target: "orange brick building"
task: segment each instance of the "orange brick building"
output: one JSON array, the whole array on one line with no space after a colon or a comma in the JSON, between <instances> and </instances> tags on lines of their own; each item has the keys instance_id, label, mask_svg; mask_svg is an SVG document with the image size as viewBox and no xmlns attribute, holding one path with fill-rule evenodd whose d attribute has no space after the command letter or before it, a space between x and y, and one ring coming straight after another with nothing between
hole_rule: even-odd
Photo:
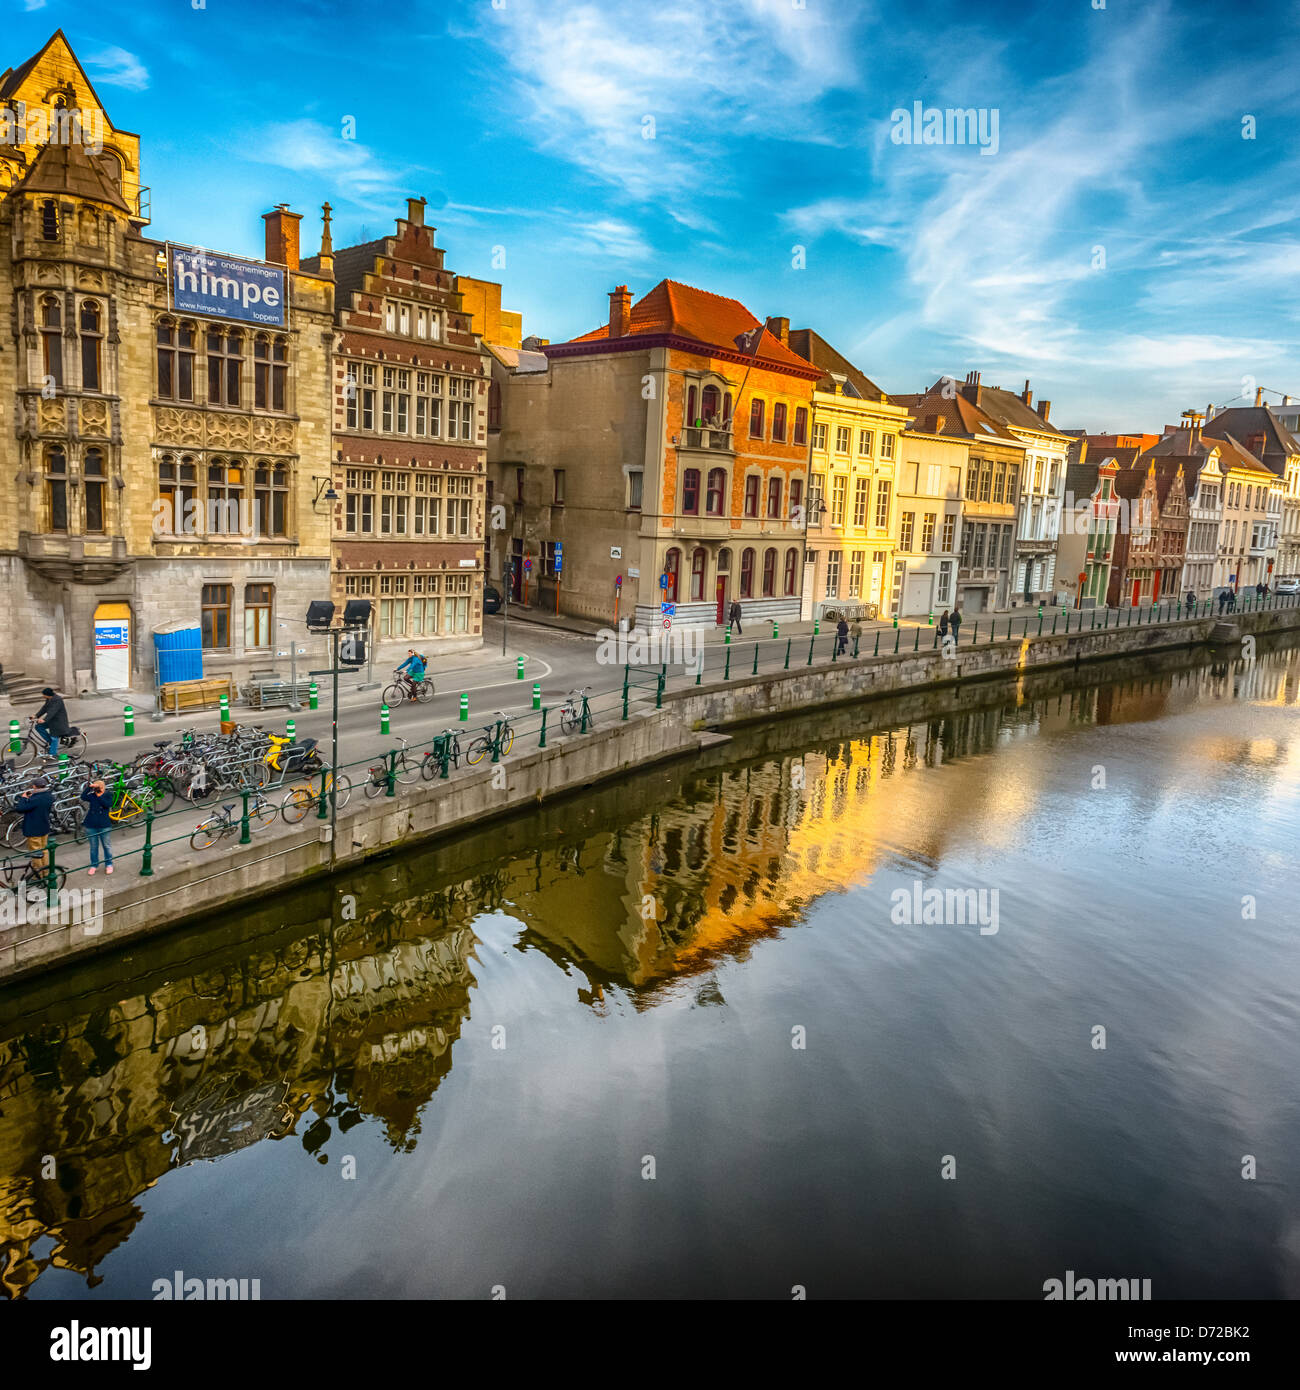
<instances>
[{"instance_id":1,"label":"orange brick building","mask_svg":"<svg viewBox=\"0 0 1300 1390\"><path fill-rule=\"evenodd\" d=\"M503 357L492 369L502 392L501 432L493 454L493 493L508 508L509 545L493 548L495 576L508 583L513 559L515 596L561 612L608 621L625 617L642 626L661 626L663 601L672 603L674 623L698 627L723 622L732 601L740 599L746 622L796 618L799 612L813 391L821 372L790 349L739 302L665 279L634 305L626 285L611 292L608 321L588 335L542 348L544 370Z\"/></svg>"}]
</instances>

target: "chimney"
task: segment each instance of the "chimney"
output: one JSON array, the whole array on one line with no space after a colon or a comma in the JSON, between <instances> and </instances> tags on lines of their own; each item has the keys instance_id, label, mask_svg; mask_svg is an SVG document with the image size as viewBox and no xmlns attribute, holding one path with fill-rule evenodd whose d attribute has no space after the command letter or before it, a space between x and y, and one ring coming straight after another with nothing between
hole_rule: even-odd
<instances>
[{"instance_id":1,"label":"chimney","mask_svg":"<svg viewBox=\"0 0 1300 1390\"><path fill-rule=\"evenodd\" d=\"M619 285L609 295L610 305L608 335L611 338L626 336L630 330L631 294L627 285Z\"/></svg>"},{"instance_id":2,"label":"chimney","mask_svg":"<svg viewBox=\"0 0 1300 1390\"><path fill-rule=\"evenodd\" d=\"M1042 399L1037 406L1037 412L1045 422L1049 422L1051 401L1047 399ZM1030 404L1027 400L1025 404Z\"/></svg>"},{"instance_id":3,"label":"chimney","mask_svg":"<svg viewBox=\"0 0 1300 1390\"><path fill-rule=\"evenodd\" d=\"M769 317L766 321L766 327L781 343L788 346L790 321L787 317Z\"/></svg>"},{"instance_id":4,"label":"chimney","mask_svg":"<svg viewBox=\"0 0 1300 1390\"><path fill-rule=\"evenodd\" d=\"M973 370L968 373L962 392L966 399L978 407L980 403L980 371Z\"/></svg>"},{"instance_id":5,"label":"chimney","mask_svg":"<svg viewBox=\"0 0 1300 1390\"><path fill-rule=\"evenodd\" d=\"M1030 381L1026 379L1023 391L1021 397L1023 403L1027 406L1032 406L1033 402L1032 393L1030 389Z\"/></svg>"},{"instance_id":6,"label":"chimney","mask_svg":"<svg viewBox=\"0 0 1300 1390\"><path fill-rule=\"evenodd\" d=\"M1256 408L1260 407L1262 404L1263 387L1257 387L1256 391L1254 404Z\"/></svg>"},{"instance_id":7,"label":"chimney","mask_svg":"<svg viewBox=\"0 0 1300 1390\"><path fill-rule=\"evenodd\" d=\"M427 200L422 197L417 199L413 198L407 198L408 209L407 220L410 224L423 227L425 218L424 210Z\"/></svg>"},{"instance_id":8,"label":"chimney","mask_svg":"<svg viewBox=\"0 0 1300 1390\"><path fill-rule=\"evenodd\" d=\"M299 225L302 215L291 212L287 203L278 205L272 212L263 215L265 226L265 260L271 263L285 266L292 270L299 269Z\"/></svg>"}]
</instances>

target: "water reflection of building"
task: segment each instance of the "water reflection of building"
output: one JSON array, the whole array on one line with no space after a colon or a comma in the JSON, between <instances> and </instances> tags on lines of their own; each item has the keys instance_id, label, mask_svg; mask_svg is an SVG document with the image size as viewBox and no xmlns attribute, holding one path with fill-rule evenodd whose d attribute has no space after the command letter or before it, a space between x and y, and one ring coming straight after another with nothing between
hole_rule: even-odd
<instances>
[{"instance_id":1,"label":"water reflection of building","mask_svg":"<svg viewBox=\"0 0 1300 1390\"><path fill-rule=\"evenodd\" d=\"M365 910L333 934L323 922L312 932L207 973L179 977L148 992L0 1042L0 1285L11 1298L27 1290L46 1266L75 1270L94 1283L94 1270L132 1231L143 1215L135 1199L173 1168L295 1133L309 1152L320 1152L330 1136L369 1116L379 1118L394 1148L414 1148L421 1111L451 1066L451 1049L469 1012L471 918L482 896L448 889Z\"/></svg>"}]
</instances>

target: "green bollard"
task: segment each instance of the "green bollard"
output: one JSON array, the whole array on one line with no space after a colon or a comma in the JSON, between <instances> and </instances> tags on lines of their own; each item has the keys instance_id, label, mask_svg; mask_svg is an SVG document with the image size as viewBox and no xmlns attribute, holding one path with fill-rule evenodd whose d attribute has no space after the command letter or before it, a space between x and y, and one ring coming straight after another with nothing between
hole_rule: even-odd
<instances>
[{"instance_id":1,"label":"green bollard","mask_svg":"<svg viewBox=\"0 0 1300 1390\"><path fill-rule=\"evenodd\" d=\"M813 635L814 637L820 634L820 624L819 617L814 617L814 631Z\"/></svg>"},{"instance_id":2,"label":"green bollard","mask_svg":"<svg viewBox=\"0 0 1300 1390\"><path fill-rule=\"evenodd\" d=\"M313 680L309 686L309 708L312 710L317 710L319 706L319 691L317 682Z\"/></svg>"},{"instance_id":3,"label":"green bollard","mask_svg":"<svg viewBox=\"0 0 1300 1390\"><path fill-rule=\"evenodd\" d=\"M19 721L15 718L10 720L9 731L10 751L16 753L21 750L22 744Z\"/></svg>"},{"instance_id":4,"label":"green bollard","mask_svg":"<svg viewBox=\"0 0 1300 1390\"><path fill-rule=\"evenodd\" d=\"M467 692L460 695L460 707L459 722L468 722L469 714L469 696Z\"/></svg>"},{"instance_id":5,"label":"green bollard","mask_svg":"<svg viewBox=\"0 0 1300 1390\"><path fill-rule=\"evenodd\" d=\"M899 619L897 613L893 617L893 627L898 630L899 624Z\"/></svg>"},{"instance_id":6,"label":"green bollard","mask_svg":"<svg viewBox=\"0 0 1300 1390\"><path fill-rule=\"evenodd\" d=\"M522 680L525 678L524 671L524 658L521 654L517 659L517 679Z\"/></svg>"},{"instance_id":7,"label":"green bollard","mask_svg":"<svg viewBox=\"0 0 1300 1390\"><path fill-rule=\"evenodd\" d=\"M532 690L532 709L536 711L541 709L541 688L540 683L534 683Z\"/></svg>"},{"instance_id":8,"label":"green bollard","mask_svg":"<svg viewBox=\"0 0 1300 1390\"><path fill-rule=\"evenodd\" d=\"M286 735L292 744L295 741L296 735L296 723L292 718L286 719Z\"/></svg>"},{"instance_id":9,"label":"green bollard","mask_svg":"<svg viewBox=\"0 0 1300 1390\"><path fill-rule=\"evenodd\" d=\"M132 705L128 704L124 706L123 714L124 716L124 736L133 736L134 732L134 714Z\"/></svg>"},{"instance_id":10,"label":"green bollard","mask_svg":"<svg viewBox=\"0 0 1300 1390\"><path fill-rule=\"evenodd\" d=\"M383 735L389 734L390 728L390 710L386 703L381 703L380 710L380 723L379 732Z\"/></svg>"},{"instance_id":11,"label":"green bollard","mask_svg":"<svg viewBox=\"0 0 1300 1390\"><path fill-rule=\"evenodd\" d=\"M153 872L152 865L152 830L154 814L151 808L146 810L145 817L145 838L142 853L142 864L139 876L152 876Z\"/></svg>"},{"instance_id":12,"label":"green bollard","mask_svg":"<svg viewBox=\"0 0 1300 1390\"><path fill-rule=\"evenodd\" d=\"M928 625L933 627L934 623L934 617L933 612L931 609L928 614Z\"/></svg>"},{"instance_id":13,"label":"green bollard","mask_svg":"<svg viewBox=\"0 0 1300 1390\"><path fill-rule=\"evenodd\" d=\"M779 622L773 619L773 627L772 636L773 640L779 639Z\"/></svg>"},{"instance_id":14,"label":"green bollard","mask_svg":"<svg viewBox=\"0 0 1300 1390\"><path fill-rule=\"evenodd\" d=\"M229 722L229 700L227 694L222 694L219 698L220 718L223 723Z\"/></svg>"},{"instance_id":15,"label":"green bollard","mask_svg":"<svg viewBox=\"0 0 1300 1390\"><path fill-rule=\"evenodd\" d=\"M244 845L251 843L251 829L249 815L249 792L246 790L241 793L242 799L241 830L239 844Z\"/></svg>"},{"instance_id":16,"label":"green bollard","mask_svg":"<svg viewBox=\"0 0 1300 1390\"><path fill-rule=\"evenodd\" d=\"M725 630L724 639L725 644L730 645L732 632L731 625L732 624L728 623Z\"/></svg>"}]
</instances>

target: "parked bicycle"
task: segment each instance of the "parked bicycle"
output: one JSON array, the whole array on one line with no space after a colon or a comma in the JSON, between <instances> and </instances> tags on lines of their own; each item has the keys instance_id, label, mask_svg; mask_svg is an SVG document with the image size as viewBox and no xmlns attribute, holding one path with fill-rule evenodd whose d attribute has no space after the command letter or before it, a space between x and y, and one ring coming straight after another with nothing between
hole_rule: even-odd
<instances>
[{"instance_id":1,"label":"parked bicycle","mask_svg":"<svg viewBox=\"0 0 1300 1390\"><path fill-rule=\"evenodd\" d=\"M321 793L306 786L301 786L290 790L283 799L281 805L281 814L286 823L295 824L300 822L314 809L318 808L321 800ZM346 774L341 773L336 777L328 772L325 776L324 796L336 795L336 805L341 808L346 805L352 791L352 783Z\"/></svg>"},{"instance_id":2,"label":"parked bicycle","mask_svg":"<svg viewBox=\"0 0 1300 1390\"><path fill-rule=\"evenodd\" d=\"M594 716L591 715L587 699L590 686L570 691L561 707L559 716L562 733L571 733L583 727L584 709L586 712L586 728L594 727Z\"/></svg>"},{"instance_id":3,"label":"parked bicycle","mask_svg":"<svg viewBox=\"0 0 1300 1390\"><path fill-rule=\"evenodd\" d=\"M6 889L16 896L32 889L57 892L64 888L67 878L67 870L61 866L37 868L29 857L6 859L0 862L0 888Z\"/></svg>"},{"instance_id":4,"label":"parked bicycle","mask_svg":"<svg viewBox=\"0 0 1300 1390\"><path fill-rule=\"evenodd\" d=\"M405 784L415 781L421 774L423 760L410 750L407 739L400 739L400 747L391 758L393 775L396 781ZM365 796L372 798L385 793L388 786L389 758L382 763L368 767L364 790Z\"/></svg>"},{"instance_id":5,"label":"parked bicycle","mask_svg":"<svg viewBox=\"0 0 1300 1390\"><path fill-rule=\"evenodd\" d=\"M228 803L198 825L190 838L191 847L197 850L206 849L223 839L240 832L242 824L242 809L235 803ZM250 830L255 831L264 829L273 823L277 816L277 808L270 800L258 794L249 796L248 809ZM238 809L239 815L233 814Z\"/></svg>"},{"instance_id":6,"label":"parked bicycle","mask_svg":"<svg viewBox=\"0 0 1300 1390\"><path fill-rule=\"evenodd\" d=\"M424 779L431 780L441 776L444 746L448 767L460 767L461 749L458 730L448 729L434 739L434 746L423 755L421 774Z\"/></svg>"},{"instance_id":7,"label":"parked bicycle","mask_svg":"<svg viewBox=\"0 0 1300 1390\"><path fill-rule=\"evenodd\" d=\"M501 711L497 711L498 721L492 725L484 726L484 731L471 742L466 753L466 760L471 765L477 765L491 753L496 759L508 755L514 743L514 730L507 715Z\"/></svg>"}]
</instances>

